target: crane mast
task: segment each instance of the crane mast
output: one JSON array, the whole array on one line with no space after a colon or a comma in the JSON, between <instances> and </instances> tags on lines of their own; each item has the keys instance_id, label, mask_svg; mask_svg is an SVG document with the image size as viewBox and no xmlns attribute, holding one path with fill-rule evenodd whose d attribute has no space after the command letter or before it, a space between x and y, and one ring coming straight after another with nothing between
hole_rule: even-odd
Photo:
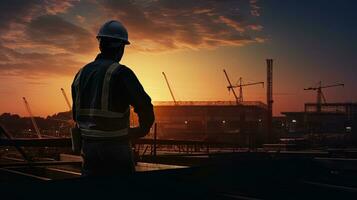
<instances>
[{"instance_id":1,"label":"crane mast","mask_svg":"<svg viewBox=\"0 0 357 200\"><path fill-rule=\"evenodd\" d=\"M35 120L33 116L29 105L25 97L23 97L23 100L26 108L30 116L30 118L34 127L35 130L38 137L39 138L41 139L42 138L41 135L40 131Z\"/></svg>"},{"instance_id":2,"label":"crane mast","mask_svg":"<svg viewBox=\"0 0 357 200\"><path fill-rule=\"evenodd\" d=\"M62 88L61 87L61 91L64 97L69 109L70 112L72 108L68 98L66 94L64 89Z\"/></svg>"},{"instance_id":3,"label":"crane mast","mask_svg":"<svg viewBox=\"0 0 357 200\"><path fill-rule=\"evenodd\" d=\"M172 90L169 83L165 73L163 71L162 73L164 77L169 90L172 98L174 102L175 105L177 105L177 102L175 98Z\"/></svg>"},{"instance_id":4,"label":"crane mast","mask_svg":"<svg viewBox=\"0 0 357 200\"><path fill-rule=\"evenodd\" d=\"M243 102L243 90L242 83L243 85L242 77L240 77L239 80L239 87L240 85L239 90L239 100L238 98L239 102Z\"/></svg>"}]
</instances>

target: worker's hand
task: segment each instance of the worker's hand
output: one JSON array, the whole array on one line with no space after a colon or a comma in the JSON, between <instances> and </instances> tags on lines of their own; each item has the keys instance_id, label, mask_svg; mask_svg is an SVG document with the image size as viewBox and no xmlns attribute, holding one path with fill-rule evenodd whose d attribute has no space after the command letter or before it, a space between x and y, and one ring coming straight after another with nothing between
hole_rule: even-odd
<instances>
[{"instance_id":1,"label":"worker's hand","mask_svg":"<svg viewBox=\"0 0 357 200\"><path fill-rule=\"evenodd\" d=\"M68 123L71 127L75 127L76 126L76 122L72 119L70 119L69 121L68 119Z\"/></svg>"}]
</instances>

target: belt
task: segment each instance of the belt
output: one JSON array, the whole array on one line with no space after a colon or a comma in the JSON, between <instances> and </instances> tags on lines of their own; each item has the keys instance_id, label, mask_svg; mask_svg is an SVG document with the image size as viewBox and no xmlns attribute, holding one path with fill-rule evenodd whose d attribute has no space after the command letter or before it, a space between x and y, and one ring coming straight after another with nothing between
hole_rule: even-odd
<instances>
[{"instance_id":1,"label":"belt","mask_svg":"<svg viewBox=\"0 0 357 200\"><path fill-rule=\"evenodd\" d=\"M87 137L83 136L82 139L82 143L107 143L124 144L130 144L130 141L128 137L111 137L101 138Z\"/></svg>"}]
</instances>

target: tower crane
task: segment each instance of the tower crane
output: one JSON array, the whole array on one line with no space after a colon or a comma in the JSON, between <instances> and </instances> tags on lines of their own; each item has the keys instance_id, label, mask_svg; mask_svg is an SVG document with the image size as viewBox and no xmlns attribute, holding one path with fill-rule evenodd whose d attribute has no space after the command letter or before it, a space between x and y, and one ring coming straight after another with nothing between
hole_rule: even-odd
<instances>
[{"instance_id":1,"label":"tower crane","mask_svg":"<svg viewBox=\"0 0 357 200\"><path fill-rule=\"evenodd\" d=\"M165 73L163 71L162 73L164 77L169 90L172 98L174 102L175 105L177 105L177 102L175 98L172 90L169 83Z\"/></svg>"},{"instance_id":2,"label":"tower crane","mask_svg":"<svg viewBox=\"0 0 357 200\"><path fill-rule=\"evenodd\" d=\"M321 112L321 106L322 102L325 103L326 103L326 99L323 93L322 89L328 88L341 86L344 87L344 84L338 84L328 85L322 86L322 82L320 80L319 83L317 87L314 87L304 88L304 90L316 90L317 92L317 112Z\"/></svg>"},{"instance_id":3,"label":"tower crane","mask_svg":"<svg viewBox=\"0 0 357 200\"><path fill-rule=\"evenodd\" d=\"M69 109L70 112L72 108L68 98L66 94L64 89L62 88L61 87L61 91L64 97Z\"/></svg>"},{"instance_id":4,"label":"tower crane","mask_svg":"<svg viewBox=\"0 0 357 200\"><path fill-rule=\"evenodd\" d=\"M26 108L29 114L33 125L35 130L38 137L39 138L41 139L42 137L39 129L35 120L33 116L29 105L25 97L23 97L23 100Z\"/></svg>"},{"instance_id":5,"label":"tower crane","mask_svg":"<svg viewBox=\"0 0 357 200\"><path fill-rule=\"evenodd\" d=\"M233 90L233 88L239 88L239 93L238 102L243 102L243 87L248 86L256 85L261 84L262 84L263 88L264 86L264 82L258 82L243 84L242 77L240 77L239 80L239 84L235 85L232 86L232 85L227 86L228 90L232 90L231 89Z\"/></svg>"},{"instance_id":6,"label":"tower crane","mask_svg":"<svg viewBox=\"0 0 357 200\"><path fill-rule=\"evenodd\" d=\"M228 82L229 86L227 87L229 92L231 89L237 103L239 102L239 100L236 94L232 84L231 83L231 82L225 69L223 69L223 71Z\"/></svg>"}]
</instances>

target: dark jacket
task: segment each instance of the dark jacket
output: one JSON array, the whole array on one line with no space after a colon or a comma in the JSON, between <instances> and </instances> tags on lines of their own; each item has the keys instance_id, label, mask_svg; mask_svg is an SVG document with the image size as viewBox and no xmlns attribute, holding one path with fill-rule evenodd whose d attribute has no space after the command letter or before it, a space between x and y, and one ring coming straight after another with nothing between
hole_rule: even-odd
<instances>
[{"instance_id":1,"label":"dark jacket","mask_svg":"<svg viewBox=\"0 0 357 200\"><path fill-rule=\"evenodd\" d=\"M134 112L138 114L139 122L139 127L129 129L129 138L135 138L145 136L149 131L154 121L154 117L153 106L151 102L151 99L145 91L133 71L126 66L122 65L121 67L113 72L110 82L109 105L109 110L122 113L126 111L129 105L133 106ZM101 54L99 54L94 61L83 67L79 81L80 108L87 108L92 107L100 109L101 103L102 86L105 74L109 66L115 62L118 62L112 56L108 56ZM107 124L105 118L101 119L100 117L95 119L97 126L95 129L102 130L114 130L113 124ZM73 102L73 118L76 122L91 122L95 120L93 118L79 117L76 114L76 106ZM72 82L72 98L74 103L76 98L76 90ZM117 123L118 127L128 126L128 124L123 124ZM79 75L77 74L74 80Z\"/></svg>"}]
</instances>

